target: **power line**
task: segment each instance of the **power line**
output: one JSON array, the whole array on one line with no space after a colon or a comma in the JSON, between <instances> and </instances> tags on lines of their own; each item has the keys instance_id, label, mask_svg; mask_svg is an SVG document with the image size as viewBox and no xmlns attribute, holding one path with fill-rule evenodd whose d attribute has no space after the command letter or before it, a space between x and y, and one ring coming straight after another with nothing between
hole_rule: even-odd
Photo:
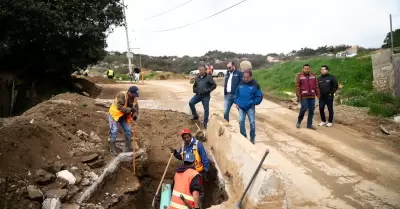
<instances>
[{"instance_id":1,"label":"power line","mask_svg":"<svg viewBox=\"0 0 400 209\"><path fill-rule=\"evenodd\" d=\"M164 32L180 29L197 23L210 18L215 16L232 8L240 4L245 2L246 1L248 0L243 0L233 5L218 12L207 17L205 17L194 22L190 23L188 23L188 24L173 28L161 30L151 31L149 32Z\"/></svg>"},{"instance_id":2,"label":"power line","mask_svg":"<svg viewBox=\"0 0 400 209\"><path fill-rule=\"evenodd\" d=\"M180 7L194 0L190 0L188 1L187 1L173 8L163 12L149 17L143 20L146 20L162 15L167 13Z\"/></svg>"}]
</instances>

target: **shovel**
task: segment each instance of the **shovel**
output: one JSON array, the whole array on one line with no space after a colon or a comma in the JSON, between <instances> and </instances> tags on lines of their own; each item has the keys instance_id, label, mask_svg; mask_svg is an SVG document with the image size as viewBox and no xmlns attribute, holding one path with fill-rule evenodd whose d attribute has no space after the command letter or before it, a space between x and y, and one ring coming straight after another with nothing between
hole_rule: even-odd
<instances>
[{"instance_id":1,"label":"shovel","mask_svg":"<svg viewBox=\"0 0 400 209\"><path fill-rule=\"evenodd\" d=\"M182 194L181 193L180 197L185 204L188 208L189 209L193 209L190 205Z\"/></svg>"},{"instance_id":2,"label":"shovel","mask_svg":"<svg viewBox=\"0 0 400 209\"><path fill-rule=\"evenodd\" d=\"M268 148L265 152L264 156L263 157L255 171L253 175L244 192L242 195L242 196L239 201L235 204L234 209L242 209L242 202L249 188L253 182L259 171L266 157L269 153L269 149Z\"/></svg>"},{"instance_id":3,"label":"shovel","mask_svg":"<svg viewBox=\"0 0 400 209\"><path fill-rule=\"evenodd\" d=\"M158 194L163 181L166 174L168 168L172 159L173 155L173 153L171 153L170 156L168 163L164 172L162 178L158 187L155 195L152 202L152 207L155 208L155 201L156 197Z\"/></svg>"}]
</instances>

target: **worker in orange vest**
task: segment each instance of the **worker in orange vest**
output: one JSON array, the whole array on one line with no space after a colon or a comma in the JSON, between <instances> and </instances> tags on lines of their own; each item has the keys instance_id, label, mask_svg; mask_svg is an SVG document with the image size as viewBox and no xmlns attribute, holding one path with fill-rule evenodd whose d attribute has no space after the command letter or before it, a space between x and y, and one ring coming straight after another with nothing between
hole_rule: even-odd
<instances>
[{"instance_id":1,"label":"worker in orange vest","mask_svg":"<svg viewBox=\"0 0 400 209\"><path fill-rule=\"evenodd\" d=\"M131 138L131 134L132 130L130 124L132 120L136 121L138 116L139 110L139 106L137 102L137 98L139 97L139 89L135 86L131 86L128 91L125 91L118 94L109 109L109 113L108 118L109 119L110 133L109 131L110 136L111 154L115 156L117 155L116 141L118 130L118 122L122 128L124 133L125 143L125 152L131 152L133 151Z\"/></svg>"},{"instance_id":2,"label":"worker in orange vest","mask_svg":"<svg viewBox=\"0 0 400 209\"><path fill-rule=\"evenodd\" d=\"M169 209L178 209L189 208L200 209L200 197L203 192L203 188L200 182L200 174L196 171L195 166L195 156L192 152L188 152L184 154L183 162L184 161L183 165L177 168L171 187L173 190Z\"/></svg>"}]
</instances>

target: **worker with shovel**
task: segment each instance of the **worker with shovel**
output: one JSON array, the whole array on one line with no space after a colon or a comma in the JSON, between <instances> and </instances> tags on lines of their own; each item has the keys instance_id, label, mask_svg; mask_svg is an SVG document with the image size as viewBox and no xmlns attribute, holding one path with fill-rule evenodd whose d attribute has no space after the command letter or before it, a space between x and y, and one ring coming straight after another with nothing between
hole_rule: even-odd
<instances>
[{"instance_id":1,"label":"worker with shovel","mask_svg":"<svg viewBox=\"0 0 400 209\"><path fill-rule=\"evenodd\" d=\"M184 208L195 209L199 209L201 208L200 204L200 200L203 192L203 188L200 182L201 178L198 172L195 167L196 158L194 154L190 152L186 152L183 156L183 165L177 168L171 187L173 189L172 194L171 200L169 208L172 209L180 209Z\"/></svg>"},{"instance_id":2,"label":"worker with shovel","mask_svg":"<svg viewBox=\"0 0 400 209\"><path fill-rule=\"evenodd\" d=\"M184 155L187 153L192 153L195 157L195 167L196 171L200 173L201 179L200 177L200 182L203 186L203 182L208 180L207 179L207 173L209 169L209 160L204 146L202 142L196 139L196 137L192 136L192 135L189 129L185 128L181 130L180 134L183 140L183 145L179 148L178 152L175 148L170 148L170 150L178 160L184 160ZM201 197L202 201L201 201L203 204L204 197L204 193Z\"/></svg>"},{"instance_id":3,"label":"worker with shovel","mask_svg":"<svg viewBox=\"0 0 400 209\"><path fill-rule=\"evenodd\" d=\"M137 101L138 96L139 98L139 90L137 86L132 86L126 91L122 92L117 95L114 101L111 105L109 109L109 117L108 115L110 130L110 136L111 154L115 156L117 155L117 151L116 142L118 130L118 122L122 128L124 133L125 145L125 152L131 152L133 151L131 138L131 134L132 130L130 124L132 120L136 121L139 111L139 107Z\"/></svg>"}]
</instances>

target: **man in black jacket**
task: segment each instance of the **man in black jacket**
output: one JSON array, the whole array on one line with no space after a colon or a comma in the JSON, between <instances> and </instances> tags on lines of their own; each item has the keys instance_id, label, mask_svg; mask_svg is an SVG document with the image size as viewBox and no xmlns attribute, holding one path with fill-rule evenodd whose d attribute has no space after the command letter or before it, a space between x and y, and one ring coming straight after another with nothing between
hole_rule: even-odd
<instances>
[{"instance_id":1,"label":"man in black jacket","mask_svg":"<svg viewBox=\"0 0 400 209\"><path fill-rule=\"evenodd\" d=\"M321 66L321 75L318 79L319 86L320 90L319 107L321 120L322 121L319 125L319 126L323 126L330 127L332 126L334 112L333 111L334 93L337 91L338 87L338 83L336 78L328 73L329 68L325 65ZM326 122L325 111L324 113L325 105L328 107L329 115L328 122Z\"/></svg>"},{"instance_id":2,"label":"man in black jacket","mask_svg":"<svg viewBox=\"0 0 400 209\"><path fill-rule=\"evenodd\" d=\"M189 102L189 105L193 116L192 120L198 120L198 115L196 111L195 105L201 101L204 109L204 118L203 125L206 130L208 121L209 113L209 109L210 93L214 90L216 89L216 84L211 75L207 75L205 67L201 66L203 67L199 67L199 74L195 80L193 87L193 91L195 94L191 99Z\"/></svg>"}]
</instances>

